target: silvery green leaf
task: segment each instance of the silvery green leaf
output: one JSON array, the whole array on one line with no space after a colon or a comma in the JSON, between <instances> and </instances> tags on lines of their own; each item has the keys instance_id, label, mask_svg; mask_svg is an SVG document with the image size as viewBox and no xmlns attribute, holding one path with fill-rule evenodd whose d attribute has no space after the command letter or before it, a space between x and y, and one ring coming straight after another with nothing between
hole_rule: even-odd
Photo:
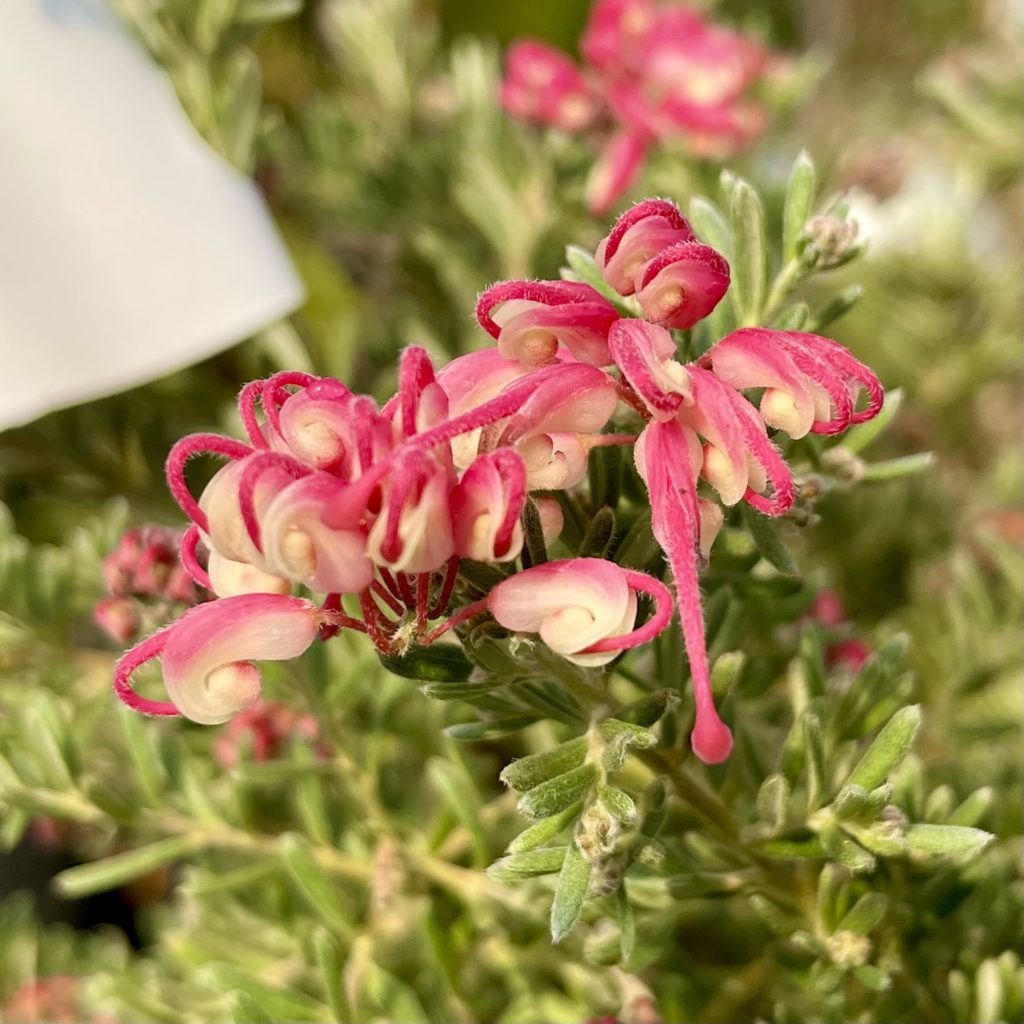
<instances>
[{"instance_id":1,"label":"silvery green leaf","mask_svg":"<svg viewBox=\"0 0 1024 1024\"><path fill-rule=\"evenodd\" d=\"M561 812L543 819L521 832L508 846L508 853L520 853L535 849L554 839L573 824L581 812L582 806L581 801L576 801Z\"/></svg>"},{"instance_id":2,"label":"silvery green leaf","mask_svg":"<svg viewBox=\"0 0 1024 1024\"><path fill-rule=\"evenodd\" d=\"M936 457L934 452L923 452L877 463L869 464L865 469L862 479L866 481L887 481L921 473L926 471L934 465Z\"/></svg>"},{"instance_id":3,"label":"silvery green leaf","mask_svg":"<svg viewBox=\"0 0 1024 1024\"><path fill-rule=\"evenodd\" d=\"M319 928L313 934L313 945L322 981L334 1019L339 1024L347 1024L351 1019L343 986L343 977L344 961L338 940L327 929Z\"/></svg>"},{"instance_id":4,"label":"silvery green leaf","mask_svg":"<svg viewBox=\"0 0 1024 1024\"><path fill-rule=\"evenodd\" d=\"M744 521L752 536L762 557L780 572L791 575L799 574L799 570L792 556L779 536L779 526L768 517L747 506L743 506L743 515Z\"/></svg>"},{"instance_id":5,"label":"silvery green leaf","mask_svg":"<svg viewBox=\"0 0 1024 1024\"><path fill-rule=\"evenodd\" d=\"M871 790L884 783L893 769L900 763L909 751L921 723L921 710L919 705L911 705L902 709L894 715L869 746L847 779L847 784L860 786L866 790Z\"/></svg>"},{"instance_id":6,"label":"silvery green leaf","mask_svg":"<svg viewBox=\"0 0 1024 1024\"><path fill-rule=\"evenodd\" d=\"M840 291L820 309L812 315L810 323L807 329L813 332L819 332L842 317L851 309L860 302L864 295L863 286L854 284Z\"/></svg>"},{"instance_id":7,"label":"silvery green leaf","mask_svg":"<svg viewBox=\"0 0 1024 1024\"><path fill-rule=\"evenodd\" d=\"M764 780L759 790L757 798L757 808L760 819L776 830L786 822L790 795L788 782L782 774L773 774Z\"/></svg>"},{"instance_id":8,"label":"silvery green leaf","mask_svg":"<svg viewBox=\"0 0 1024 1024\"><path fill-rule=\"evenodd\" d=\"M860 897L856 904L847 912L840 922L836 930L842 930L866 934L874 929L884 917L890 901L887 896L878 892L869 892Z\"/></svg>"},{"instance_id":9,"label":"silvery green leaf","mask_svg":"<svg viewBox=\"0 0 1024 1024\"><path fill-rule=\"evenodd\" d=\"M566 851L556 886L551 912L551 931L552 941L556 944L568 935L576 923L582 911L587 895L592 868L591 863L585 858L574 843Z\"/></svg>"},{"instance_id":10,"label":"silvery green leaf","mask_svg":"<svg viewBox=\"0 0 1024 1024\"><path fill-rule=\"evenodd\" d=\"M765 299L767 256L763 210L760 198L752 186L742 179L737 179L732 189L729 202L730 220L736 248L731 263L732 281L729 293L733 299L741 326L755 325L759 322Z\"/></svg>"},{"instance_id":11,"label":"silvery green leaf","mask_svg":"<svg viewBox=\"0 0 1024 1024\"><path fill-rule=\"evenodd\" d=\"M560 871L568 849L567 846L541 848L508 855L493 863L487 870L488 875L498 881L515 881L531 877L550 874Z\"/></svg>"},{"instance_id":12,"label":"silvery green leaf","mask_svg":"<svg viewBox=\"0 0 1024 1024\"><path fill-rule=\"evenodd\" d=\"M316 861L307 839L295 833L282 835L279 842L282 860L298 891L305 899L311 910L318 914L330 928L344 935L351 935L354 926L348 909L342 899L335 881L328 877Z\"/></svg>"},{"instance_id":13,"label":"silvery green leaf","mask_svg":"<svg viewBox=\"0 0 1024 1024\"><path fill-rule=\"evenodd\" d=\"M812 213L816 187L816 174L813 161L806 150L801 150L794 163L790 175L786 193L784 209L783 252L786 261L796 258L798 245L805 224Z\"/></svg>"},{"instance_id":14,"label":"silvery green leaf","mask_svg":"<svg viewBox=\"0 0 1024 1024\"><path fill-rule=\"evenodd\" d=\"M979 852L995 839L993 834L979 829L954 825L914 824L908 827L905 834L908 847L914 851L943 854L971 854Z\"/></svg>"},{"instance_id":15,"label":"silvery green leaf","mask_svg":"<svg viewBox=\"0 0 1024 1024\"><path fill-rule=\"evenodd\" d=\"M620 936L621 963L628 968L635 949L636 934L635 913L627 891L625 879L616 892L616 899Z\"/></svg>"},{"instance_id":16,"label":"silvery green leaf","mask_svg":"<svg viewBox=\"0 0 1024 1024\"><path fill-rule=\"evenodd\" d=\"M626 826L632 824L638 818L638 811L635 803L631 797L622 790L599 783L597 790L597 798L612 815Z\"/></svg>"},{"instance_id":17,"label":"silvery green leaf","mask_svg":"<svg viewBox=\"0 0 1024 1024\"><path fill-rule=\"evenodd\" d=\"M579 246L572 244L566 246L566 259L570 269L579 281L588 285L593 288L610 301L618 305L622 305L622 298L604 279L600 269L591 253Z\"/></svg>"},{"instance_id":18,"label":"silvery green leaf","mask_svg":"<svg viewBox=\"0 0 1024 1024\"><path fill-rule=\"evenodd\" d=\"M864 450L888 429L901 407L904 393L900 387L886 392L881 410L873 419L853 426L843 436L842 447L851 453L858 454Z\"/></svg>"},{"instance_id":19,"label":"silvery green leaf","mask_svg":"<svg viewBox=\"0 0 1024 1024\"><path fill-rule=\"evenodd\" d=\"M578 800L590 789L596 778L596 767L591 764L583 764L578 767L548 780L532 788L520 798L518 808L523 814L535 818L546 818L565 809Z\"/></svg>"},{"instance_id":20,"label":"silvery green leaf","mask_svg":"<svg viewBox=\"0 0 1024 1024\"><path fill-rule=\"evenodd\" d=\"M66 869L55 876L53 886L60 895L73 899L115 888L197 851L203 843L193 835L182 835L163 839L105 858Z\"/></svg>"},{"instance_id":21,"label":"silvery green leaf","mask_svg":"<svg viewBox=\"0 0 1024 1024\"><path fill-rule=\"evenodd\" d=\"M947 824L968 827L976 825L984 816L993 801L995 792L992 787L986 786L980 788L972 793L954 810L950 813L947 819Z\"/></svg>"},{"instance_id":22,"label":"silvery green leaf","mask_svg":"<svg viewBox=\"0 0 1024 1024\"><path fill-rule=\"evenodd\" d=\"M589 740L586 736L581 736L544 751L517 759L506 766L501 772L499 778L510 788L519 793L524 793L556 776L561 775L581 765L585 759Z\"/></svg>"}]
</instances>

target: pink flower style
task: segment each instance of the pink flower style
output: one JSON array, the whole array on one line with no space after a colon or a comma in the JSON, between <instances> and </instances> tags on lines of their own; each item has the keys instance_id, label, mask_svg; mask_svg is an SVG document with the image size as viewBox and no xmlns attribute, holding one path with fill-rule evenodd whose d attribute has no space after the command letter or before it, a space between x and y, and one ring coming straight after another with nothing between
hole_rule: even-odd
<instances>
[{"instance_id":1,"label":"pink flower style","mask_svg":"<svg viewBox=\"0 0 1024 1024\"><path fill-rule=\"evenodd\" d=\"M678 608L694 688L696 717L691 739L695 754L711 764L727 758L733 739L713 704L698 580L724 516L720 507L745 502L767 516L783 515L794 502L794 481L769 432L834 434L879 412L883 392L877 378L836 342L812 334L745 328L722 339L695 363L678 362L672 329L689 327L711 312L729 287L729 266L715 250L701 243L673 203L650 199L625 212L594 254L606 282L642 315L630 318L588 285L564 281L512 281L495 284L479 297L476 318L496 345L456 358L436 373L425 352L412 346L401 355L397 394L382 406L330 379L288 372L246 385L238 398L246 442L211 434L191 435L174 446L167 460L168 485L191 522L181 542L180 559L196 583L218 595L128 651L115 668L115 689L121 699L141 712L219 724L254 706L262 683L253 661L289 659L346 628L366 633L380 652L399 655L414 645L428 645L464 623L487 614L510 632L535 635L553 651L575 664L595 669L662 633ZM592 447L631 444L650 498L653 531L671 571L674 592L657 579L598 558L569 558L515 569L524 545L523 509L530 492L569 490L584 480ZM502 564L508 573L488 594L466 605L456 588L462 559ZM138 696L130 681L138 666L159 657L169 702ZM197 499L188 488L182 471L187 460L202 453L226 461ZM562 526L559 504L547 494L534 496L546 542L554 542ZM623 406L644 423L641 434L613 432L612 421ZM744 396L745 389L761 389L757 407ZM649 610L637 626L641 598ZM359 615L342 610L345 596Z\"/></svg>"},{"instance_id":2,"label":"pink flower style","mask_svg":"<svg viewBox=\"0 0 1024 1024\"><path fill-rule=\"evenodd\" d=\"M709 22L686 6L652 0L596 0L581 40L583 70L558 50L534 40L521 40L509 48L501 91L502 106L514 117L574 134L586 132L606 137L586 189L591 212L603 216L638 179L648 153L655 145L680 144L694 157L724 159L751 145L763 131L766 118L763 109L746 95L764 71L770 55L754 41Z\"/></svg>"}]
</instances>

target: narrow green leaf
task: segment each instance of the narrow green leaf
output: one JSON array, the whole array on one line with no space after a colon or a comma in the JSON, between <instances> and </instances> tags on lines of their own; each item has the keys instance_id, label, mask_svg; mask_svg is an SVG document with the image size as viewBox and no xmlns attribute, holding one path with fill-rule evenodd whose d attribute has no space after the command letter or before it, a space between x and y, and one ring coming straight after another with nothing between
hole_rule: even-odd
<instances>
[{"instance_id":1,"label":"narrow green leaf","mask_svg":"<svg viewBox=\"0 0 1024 1024\"><path fill-rule=\"evenodd\" d=\"M616 517L612 508L603 505L592 518L579 548L579 557L588 557L603 558L607 556L614 538Z\"/></svg>"},{"instance_id":2,"label":"narrow green leaf","mask_svg":"<svg viewBox=\"0 0 1024 1024\"><path fill-rule=\"evenodd\" d=\"M599 724L598 728L603 738L607 741L621 739L626 745L646 749L653 747L657 744L657 737L648 729L641 726L614 718L609 718Z\"/></svg>"},{"instance_id":3,"label":"narrow green leaf","mask_svg":"<svg viewBox=\"0 0 1024 1024\"><path fill-rule=\"evenodd\" d=\"M870 791L883 784L891 772L904 758L910 749L921 723L921 710L919 705L910 705L897 712L880 732L868 748L845 782L849 785L856 785Z\"/></svg>"},{"instance_id":4,"label":"narrow green leaf","mask_svg":"<svg viewBox=\"0 0 1024 1024\"><path fill-rule=\"evenodd\" d=\"M488 842L480 821L480 799L472 779L461 764L436 756L428 762L427 772L433 786L442 796L470 836L473 844L474 856L478 867L485 866L490 858Z\"/></svg>"},{"instance_id":5,"label":"narrow green leaf","mask_svg":"<svg viewBox=\"0 0 1024 1024\"><path fill-rule=\"evenodd\" d=\"M553 840L574 823L581 812L583 806L579 800L562 811L539 821L519 834L508 846L508 853L520 853L533 850Z\"/></svg>"},{"instance_id":6,"label":"narrow green leaf","mask_svg":"<svg viewBox=\"0 0 1024 1024\"><path fill-rule=\"evenodd\" d=\"M762 557L780 572L790 575L797 575L799 570L792 556L779 536L779 528L772 520L748 506L743 507L743 517Z\"/></svg>"},{"instance_id":7,"label":"narrow green leaf","mask_svg":"<svg viewBox=\"0 0 1024 1024\"><path fill-rule=\"evenodd\" d=\"M314 858L308 840L296 833L286 833L279 840L282 860L299 893L304 897L311 910L320 915L327 925L343 935L350 936L354 933L354 926L346 907L339 894L336 883L325 874Z\"/></svg>"},{"instance_id":8,"label":"narrow green leaf","mask_svg":"<svg viewBox=\"0 0 1024 1024\"><path fill-rule=\"evenodd\" d=\"M841 920L836 930L843 930L862 934L866 934L873 930L880 922L884 916L889 904L889 896L879 892L870 892L863 895Z\"/></svg>"},{"instance_id":9,"label":"narrow green leaf","mask_svg":"<svg viewBox=\"0 0 1024 1024\"><path fill-rule=\"evenodd\" d=\"M276 1024L276 1018L272 1013L252 996L247 993L238 991L231 994L229 1008L231 1019L235 1024Z\"/></svg>"},{"instance_id":10,"label":"narrow green leaf","mask_svg":"<svg viewBox=\"0 0 1024 1024\"><path fill-rule=\"evenodd\" d=\"M429 647L417 648L404 655L379 655L379 659L383 667L392 673L401 677L429 682L460 682L468 679L473 667L461 648L453 644L436 644Z\"/></svg>"},{"instance_id":11,"label":"narrow green leaf","mask_svg":"<svg viewBox=\"0 0 1024 1024\"><path fill-rule=\"evenodd\" d=\"M539 753L525 756L508 764L501 772L499 778L510 788L519 793L523 793L556 776L561 775L581 765L585 759L589 740L585 735Z\"/></svg>"},{"instance_id":12,"label":"narrow green leaf","mask_svg":"<svg viewBox=\"0 0 1024 1024\"><path fill-rule=\"evenodd\" d=\"M552 941L556 944L568 935L576 923L582 911L587 895L592 867L591 863L585 859L574 843L566 851L556 886L551 912L551 929Z\"/></svg>"},{"instance_id":13,"label":"narrow green leaf","mask_svg":"<svg viewBox=\"0 0 1024 1024\"><path fill-rule=\"evenodd\" d=\"M538 720L537 715L525 715L511 716L506 718L458 724L450 726L444 729L444 734L450 738L462 742L468 742L495 739L523 729L533 724Z\"/></svg>"},{"instance_id":14,"label":"narrow green leaf","mask_svg":"<svg viewBox=\"0 0 1024 1024\"><path fill-rule=\"evenodd\" d=\"M866 466L862 479L866 481L882 482L918 474L927 471L935 464L935 452L924 452L877 463Z\"/></svg>"},{"instance_id":15,"label":"narrow green leaf","mask_svg":"<svg viewBox=\"0 0 1024 1024\"><path fill-rule=\"evenodd\" d=\"M556 847L547 847L509 855L498 860L487 868L487 875L499 881L516 881L531 877L556 873L560 871L568 849L567 845Z\"/></svg>"},{"instance_id":16,"label":"narrow green leaf","mask_svg":"<svg viewBox=\"0 0 1024 1024\"><path fill-rule=\"evenodd\" d=\"M786 193L784 209L783 249L786 262L797 257L798 244L805 224L812 213L816 188L816 176L814 164L807 150L801 150L796 159L791 170Z\"/></svg>"},{"instance_id":17,"label":"narrow green leaf","mask_svg":"<svg viewBox=\"0 0 1024 1024\"><path fill-rule=\"evenodd\" d=\"M818 716L810 711L806 711L803 717L803 726L805 737L808 811L813 810L819 806L826 789L827 782L821 725Z\"/></svg>"},{"instance_id":18,"label":"narrow green leaf","mask_svg":"<svg viewBox=\"0 0 1024 1024\"><path fill-rule=\"evenodd\" d=\"M78 898L98 892L110 890L173 862L202 848L202 841L194 836L184 835L164 839L100 860L66 869L54 877L53 886L59 894L68 898Z\"/></svg>"},{"instance_id":19,"label":"narrow green leaf","mask_svg":"<svg viewBox=\"0 0 1024 1024\"><path fill-rule=\"evenodd\" d=\"M313 936L313 942L316 958L325 992L336 1024L348 1024L351 1018L343 986L344 959L337 939L327 930L318 927Z\"/></svg>"},{"instance_id":20,"label":"narrow green leaf","mask_svg":"<svg viewBox=\"0 0 1024 1024\"><path fill-rule=\"evenodd\" d=\"M622 823L628 826L635 822L638 816L638 811L635 803L629 795L620 789L601 784L597 788L597 798L612 815Z\"/></svg>"},{"instance_id":21,"label":"narrow green leaf","mask_svg":"<svg viewBox=\"0 0 1024 1024\"><path fill-rule=\"evenodd\" d=\"M730 198L730 221L735 242L735 252L731 263L732 283L729 294L734 296L738 319L743 327L759 324L765 297L767 257L763 211L760 198L752 186L742 179L736 179Z\"/></svg>"},{"instance_id":22,"label":"narrow green leaf","mask_svg":"<svg viewBox=\"0 0 1024 1024\"><path fill-rule=\"evenodd\" d=\"M947 824L968 827L976 825L982 819L994 800L995 792L993 788L987 786L978 789L968 796L948 817Z\"/></svg>"},{"instance_id":23,"label":"narrow green leaf","mask_svg":"<svg viewBox=\"0 0 1024 1024\"><path fill-rule=\"evenodd\" d=\"M563 810L581 798L592 786L596 778L596 767L592 764L587 763L538 785L529 790L519 801L518 806L521 813L534 818L546 818Z\"/></svg>"},{"instance_id":24,"label":"narrow green leaf","mask_svg":"<svg viewBox=\"0 0 1024 1024\"><path fill-rule=\"evenodd\" d=\"M788 782L782 774L774 774L767 777L760 787L757 798L757 808L760 819L774 829L780 828L785 824L787 816L790 796Z\"/></svg>"},{"instance_id":25,"label":"narrow green leaf","mask_svg":"<svg viewBox=\"0 0 1024 1024\"><path fill-rule=\"evenodd\" d=\"M616 711L616 720L648 728L654 725L663 717L669 706L679 702L678 696L670 690L662 690L645 697Z\"/></svg>"},{"instance_id":26,"label":"narrow green leaf","mask_svg":"<svg viewBox=\"0 0 1024 1024\"><path fill-rule=\"evenodd\" d=\"M716 205L704 197L698 196L692 199L689 206L688 217L699 239L719 252L731 263L733 258L733 240L732 233L725 217Z\"/></svg>"},{"instance_id":27,"label":"narrow green leaf","mask_svg":"<svg viewBox=\"0 0 1024 1024\"><path fill-rule=\"evenodd\" d=\"M838 320L860 302L864 295L864 289L860 284L854 284L840 291L818 311L812 317L808 330L818 332Z\"/></svg>"},{"instance_id":28,"label":"narrow green leaf","mask_svg":"<svg viewBox=\"0 0 1024 1024\"><path fill-rule=\"evenodd\" d=\"M992 842L995 838L993 834L976 828L951 825L913 824L908 827L905 834L907 844L910 849L922 852L945 854L968 854L977 853Z\"/></svg>"}]
</instances>

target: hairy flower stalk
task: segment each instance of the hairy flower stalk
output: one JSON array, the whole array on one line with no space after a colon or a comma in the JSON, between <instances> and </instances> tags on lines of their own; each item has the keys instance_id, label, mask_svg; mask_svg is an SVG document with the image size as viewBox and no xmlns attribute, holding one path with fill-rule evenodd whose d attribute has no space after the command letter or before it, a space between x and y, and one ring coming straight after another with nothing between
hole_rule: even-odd
<instances>
[{"instance_id":1,"label":"hairy flower stalk","mask_svg":"<svg viewBox=\"0 0 1024 1024\"><path fill-rule=\"evenodd\" d=\"M248 443L205 433L175 444L166 464L170 489L191 522L180 542L182 570L218 596L130 650L118 664L114 686L123 701L148 714L181 714L203 723L220 723L251 706L261 692L256 660L291 658L346 628L364 632L382 654L401 655L488 616L515 634L535 634L551 651L579 667L596 670L660 634L678 610L693 685L696 714L691 743L698 757L712 764L728 757L733 737L714 707L698 581L728 507L744 501L763 514L779 516L793 505L795 489L789 469L768 432L834 434L879 412L883 390L874 375L835 341L811 334L750 328L732 332L694 363L680 362L675 331L691 327L713 311L729 288L730 270L722 255L699 240L675 204L655 198L627 210L596 249L595 262L607 282L639 315L628 317L590 285L564 281L505 281L486 290L477 303L476 318L495 346L458 357L437 372L424 350L410 346L400 357L397 393L381 406L332 379L287 372L245 386L238 399ZM559 540L564 512L549 492L572 492L586 481L592 449L609 445L634 446L636 467L649 496L653 534L663 550L673 586L604 558L578 557ZM159 657L170 702L136 695L130 680L140 664ZM227 460L197 500L182 473L187 459L203 453ZM460 585L462 560L501 566L504 577L484 595ZM717 79L687 86L729 96L733 87ZM636 625L640 595L651 603L647 619ZM565 548L546 562L545 545ZM632 429L615 429L621 411ZM761 390L756 407L743 392ZM714 53L722 39L702 43Z\"/></svg>"}]
</instances>

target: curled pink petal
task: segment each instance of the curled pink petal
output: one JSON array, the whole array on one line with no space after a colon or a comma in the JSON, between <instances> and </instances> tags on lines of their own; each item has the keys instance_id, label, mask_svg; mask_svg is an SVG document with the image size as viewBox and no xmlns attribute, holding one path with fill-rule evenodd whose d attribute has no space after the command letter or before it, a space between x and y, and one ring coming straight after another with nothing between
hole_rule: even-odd
<instances>
[{"instance_id":1,"label":"curled pink petal","mask_svg":"<svg viewBox=\"0 0 1024 1024\"><path fill-rule=\"evenodd\" d=\"M499 351L503 357L516 359L529 367L554 362L560 344L564 344L578 361L600 366L608 364L607 333L619 315L614 306L590 286L576 282L556 281L508 281L495 284L480 295L476 313L478 321L498 342Z\"/></svg>"},{"instance_id":2,"label":"curled pink petal","mask_svg":"<svg viewBox=\"0 0 1024 1024\"><path fill-rule=\"evenodd\" d=\"M634 130L621 130L612 135L592 167L585 186L587 206L590 212L597 216L604 216L615 204L638 180L643 169L649 146L647 136Z\"/></svg>"},{"instance_id":3,"label":"curled pink petal","mask_svg":"<svg viewBox=\"0 0 1024 1024\"><path fill-rule=\"evenodd\" d=\"M179 556L181 563L195 582L201 587L213 590L208 573L199 563L197 555L197 546L201 538L198 526L194 524L183 533L180 545Z\"/></svg>"},{"instance_id":4,"label":"curled pink petal","mask_svg":"<svg viewBox=\"0 0 1024 1024\"><path fill-rule=\"evenodd\" d=\"M160 654L166 691L180 714L202 724L219 724L256 702L260 694L261 678L253 660L286 660L302 654L317 636L320 623L320 609L310 601L284 595L258 594L223 598L191 609L169 628Z\"/></svg>"},{"instance_id":5,"label":"curled pink petal","mask_svg":"<svg viewBox=\"0 0 1024 1024\"><path fill-rule=\"evenodd\" d=\"M589 448L580 434L565 432L550 433L534 433L517 444L516 451L521 458L526 472L526 489L562 490L576 486L587 477Z\"/></svg>"},{"instance_id":6,"label":"curled pink petal","mask_svg":"<svg viewBox=\"0 0 1024 1024\"><path fill-rule=\"evenodd\" d=\"M609 336L610 349L617 365L625 378L655 419L662 420L670 419L690 395L689 373L685 367L674 359L676 348L674 340L665 328L635 319L621 319L614 326Z\"/></svg>"},{"instance_id":7,"label":"curled pink petal","mask_svg":"<svg viewBox=\"0 0 1024 1024\"><path fill-rule=\"evenodd\" d=\"M727 291L730 281L730 269L724 258L712 248L695 241L679 242L663 250L643 267L636 293L636 297L649 320L676 329L686 329L703 319L714 309Z\"/></svg>"},{"instance_id":8,"label":"curled pink petal","mask_svg":"<svg viewBox=\"0 0 1024 1024\"><path fill-rule=\"evenodd\" d=\"M594 256L606 281L623 296L632 295L636 289L636 277L646 263L665 249L677 243L696 240L691 226L678 208L668 200L650 199L634 205L619 217L609 234L600 243Z\"/></svg>"},{"instance_id":9,"label":"curled pink petal","mask_svg":"<svg viewBox=\"0 0 1024 1024\"><path fill-rule=\"evenodd\" d=\"M589 648L608 637L618 637L630 632L636 616L636 599L622 568L607 560L591 558L580 558L545 563L517 573L498 584L487 597L487 606L498 622L506 628L517 632L538 633L547 646L570 661L585 666L605 665L614 658L618 649L588 653Z\"/></svg>"},{"instance_id":10,"label":"curled pink petal","mask_svg":"<svg viewBox=\"0 0 1024 1024\"><path fill-rule=\"evenodd\" d=\"M314 383L318 378L302 371L280 371L265 380L260 395L261 404L268 421L275 432L280 433L279 415L281 407L292 393L285 390L288 386L303 389Z\"/></svg>"},{"instance_id":11,"label":"curled pink petal","mask_svg":"<svg viewBox=\"0 0 1024 1024\"><path fill-rule=\"evenodd\" d=\"M267 502L261 515L264 559L270 573L302 584L316 592L350 594L359 593L371 584L373 577L373 566L367 554L366 532L360 528L332 529L323 522L322 513L325 504L337 491L337 481L326 474L313 474L289 483Z\"/></svg>"},{"instance_id":12,"label":"curled pink petal","mask_svg":"<svg viewBox=\"0 0 1024 1024\"><path fill-rule=\"evenodd\" d=\"M199 433L186 436L173 446L166 460L165 471L168 485L172 495L190 520L198 525L201 530L208 531L207 515L190 491L184 478L184 465L191 457L201 454L212 454L232 460L242 459L251 454L253 450L241 442L220 435Z\"/></svg>"},{"instance_id":13,"label":"curled pink petal","mask_svg":"<svg viewBox=\"0 0 1024 1024\"><path fill-rule=\"evenodd\" d=\"M280 407L277 416L277 429L288 452L311 468L336 471L342 469L344 475L352 475L352 464L355 456L352 432L352 403L355 398L341 382L328 378L322 378L314 381L300 391L289 395Z\"/></svg>"},{"instance_id":14,"label":"curled pink petal","mask_svg":"<svg viewBox=\"0 0 1024 1024\"><path fill-rule=\"evenodd\" d=\"M262 554L262 545L260 519L257 501L262 505L270 500L270 494L283 484L286 478L300 479L308 473L306 467L293 458L279 453L260 453L246 460L237 479L237 501L240 514L248 536L256 551ZM273 472L273 480L258 491L261 480L269 473ZM249 561L240 557L239 561ZM214 539L215 546L220 547Z\"/></svg>"},{"instance_id":15,"label":"curled pink petal","mask_svg":"<svg viewBox=\"0 0 1024 1024\"><path fill-rule=\"evenodd\" d=\"M142 697L137 694L131 684L131 676L142 665L162 655L170 636L171 627L167 627L148 637L126 652L115 664L113 680L114 691L117 697L132 710L148 715L161 716L179 716L183 714L173 702L157 701Z\"/></svg>"},{"instance_id":16,"label":"curled pink petal","mask_svg":"<svg viewBox=\"0 0 1024 1024\"><path fill-rule=\"evenodd\" d=\"M485 561L507 561L517 557L524 543L520 518L526 495L526 469L519 455L508 449L500 449L476 459L450 494L450 504L456 556Z\"/></svg>"}]
</instances>

